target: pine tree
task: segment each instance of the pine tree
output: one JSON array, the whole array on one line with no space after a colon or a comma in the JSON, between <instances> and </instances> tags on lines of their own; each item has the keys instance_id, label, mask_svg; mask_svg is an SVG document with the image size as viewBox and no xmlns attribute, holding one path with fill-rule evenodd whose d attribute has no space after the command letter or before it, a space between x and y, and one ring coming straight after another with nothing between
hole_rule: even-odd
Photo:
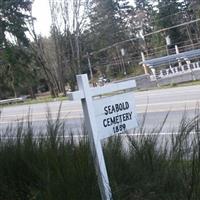
<instances>
[{"instance_id":1,"label":"pine tree","mask_svg":"<svg viewBox=\"0 0 200 200\"><path fill-rule=\"evenodd\" d=\"M30 0L1 0L0 3L0 46L2 47L8 43L8 41L6 37L6 32L17 38L18 42L23 43L27 45L28 41L27 37L26 37L25 33L27 30L26 24L26 20L30 19L30 16L26 13L31 10L32 1Z\"/></svg>"},{"instance_id":2,"label":"pine tree","mask_svg":"<svg viewBox=\"0 0 200 200\"><path fill-rule=\"evenodd\" d=\"M135 0L136 9L141 10L148 10L150 6L151 5L149 0Z\"/></svg>"},{"instance_id":3,"label":"pine tree","mask_svg":"<svg viewBox=\"0 0 200 200\"><path fill-rule=\"evenodd\" d=\"M31 83L30 78L33 74L33 68L29 68L28 66L31 62L30 60L31 54L28 49L29 41L26 35L27 27L26 22L31 19L30 14L32 2L31 0L0 0L0 51L1 55L0 66L0 90L8 92L11 89L13 93L12 96L17 95L16 88L21 87L25 88L25 78L27 83Z\"/></svg>"},{"instance_id":4,"label":"pine tree","mask_svg":"<svg viewBox=\"0 0 200 200\"><path fill-rule=\"evenodd\" d=\"M183 3L183 8L182 8L184 13L185 13L184 17L185 21L190 21L195 20L200 17L200 0L184 0ZM200 23L198 22L188 25L187 28L188 34L191 34L191 38L190 40L192 40L192 38L196 38L198 41L198 39L200 36L200 27L199 29Z\"/></svg>"},{"instance_id":5,"label":"pine tree","mask_svg":"<svg viewBox=\"0 0 200 200\"><path fill-rule=\"evenodd\" d=\"M125 39L126 38L127 22L127 15L131 8L128 1L126 0L94 0L91 2L90 9L90 29L93 36L94 49L99 49L115 43Z\"/></svg>"},{"instance_id":6,"label":"pine tree","mask_svg":"<svg viewBox=\"0 0 200 200\"><path fill-rule=\"evenodd\" d=\"M139 30L142 30L142 34L144 35L150 32L151 32L151 19L153 15L153 8L151 2L148 0L136 0L135 3L136 7L135 5L134 16L134 20L136 28L136 30L138 26Z\"/></svg>"},{"instance_id":7,"label":"pine tree","mask_svg":"<svg viewBox=\"0 0 200 200\"><path fill-rule=\"evenodd\" d=\"M181 11L182 5L178 0L159 0L158 3L157 9L158 9L155 20L155 26L157 30L161 29L168 28L172 27L180 23L178 16L181 16L177 14ZM171 40L171 43L174 44L180 42L182 35L178 28L173 28L165 31L164 34L165 37L169 36Z\"/></svg>"}]
</instances>

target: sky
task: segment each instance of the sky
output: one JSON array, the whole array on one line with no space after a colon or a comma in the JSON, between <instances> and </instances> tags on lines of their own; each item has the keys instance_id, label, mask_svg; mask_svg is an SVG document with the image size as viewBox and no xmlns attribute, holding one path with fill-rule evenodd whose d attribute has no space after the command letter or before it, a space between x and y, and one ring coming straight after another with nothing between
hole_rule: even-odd
<instances>
[{"instance_id":1,"label":"sky","mask_svg":"<svg viewBox=\"0 0 200 200\"><path fill-rule=\"evenodd\" d=\"M32 11L34 17L36 17L35 26L36 31L37 33L42 35L43 36L47 36L47 38L50 34L48 33L50 32L51 18L49 6L49 0L35 0L33 4Z\"/></svg>"},{"instance_id":2,"label":"sky","mask_svg":"<svg viewBox=\"0 0 200 200\"><path fill-rule=\"evenodd\" d=\"M36 17L35 26L35 28L37 33L42 35L43 36L49 36L50 27L51 23L51 19L49 5L48 0L35 0L33 4L32 11L33 16Z\"/></svg>"}]
</instances>

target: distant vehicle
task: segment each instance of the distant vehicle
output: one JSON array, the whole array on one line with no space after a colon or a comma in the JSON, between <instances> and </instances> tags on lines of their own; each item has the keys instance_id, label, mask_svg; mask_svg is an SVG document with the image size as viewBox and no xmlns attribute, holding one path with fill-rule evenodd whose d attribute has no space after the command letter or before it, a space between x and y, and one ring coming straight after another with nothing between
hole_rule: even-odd
<instances>
[{"instance_id":1,"label":"distant vehicle","mask_svg":"<svg viewBox=\"0 0 200 200\"><path fill-rule=\"evenodd\" d=\"M102 86L106 83L109 83L110 81L111 80L105 77L106 76L101 76L100 78L99 76L98 83L101 87Z\"/></svg>"},{"instance_id":2,"label":"distant vehicle","mask_svg":"<svg viewBox=\"0 0 200 200\"><path fill-rule=\"evenodd\" d=\"M43 92L47 92L48 90L48 86L44 84L42 84L37 87L38 92L43 93Z\"/></svg>"}]
</instances>

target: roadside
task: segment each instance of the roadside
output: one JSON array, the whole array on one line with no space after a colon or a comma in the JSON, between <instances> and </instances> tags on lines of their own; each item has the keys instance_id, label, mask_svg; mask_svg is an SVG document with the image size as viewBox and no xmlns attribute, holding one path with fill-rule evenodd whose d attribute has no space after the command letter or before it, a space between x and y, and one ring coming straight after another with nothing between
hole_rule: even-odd
<instances>
[{"instance_id":1,"label":"roadside","mask_svg":"<svg viewBox=\"0 0 200 200\"><path fill-rule=\"evenodd\" d=\"M19 105L29 105L33 104L46 103L60 101L68 100L68 99L67 95L66 97L61 96L56 98L53 98L49 95L51 94L48 94L44 96L39 96L35 99L28 99L30 98L25 99L22 101L17 101L13 103L9 103L0 105L0 109L6 107L14 106Z\"/></svg>"},{"instance_id":2,"label":"roadside","mask_svg":"<svg viewBox=\"0 0 200 200\"><path fill-rule=\"evenodd\" d=\"M166 85L164 85L157 88L159 88L163 89L168 88L178 87L182 87L191 86L200 85L200 81L198 80L194 81L192 81L180 83L173 83Z\"/></svg>"},{"instance_id":3,"label":"roadside","mask_svg":"<svg viewBox=\"0 0 200 200\"><path fill-rule=\"evenodd\" d=\"M4 107L20 105L28 105L42 103L46 103L59 101L63 101L68 100L68 96L65 97L61 96L60 96L56 98L52 98L49 93L44 94L46 95L39 96L35 99L25 99L22 101L17 102L13 103L5 104L0 105L0 109ZM173 83L166 85L154 87L151 87L147 89L138 89L134 91L138 92L151 91L156 90L169 89L183 87L191 87L200 85L200 81L189 81L191 82L177 83ZM126 79L122 80L125 81L125 80Z\"/></svg>"}]
</instances>

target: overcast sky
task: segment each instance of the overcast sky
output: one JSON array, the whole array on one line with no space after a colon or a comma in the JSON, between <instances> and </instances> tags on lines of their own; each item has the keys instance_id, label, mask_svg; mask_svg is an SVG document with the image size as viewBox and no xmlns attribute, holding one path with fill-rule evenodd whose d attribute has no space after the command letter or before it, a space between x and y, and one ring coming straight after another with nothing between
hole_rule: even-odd
<instances>
[{"instance_id":1,"label":"overcast sky","mask_svg":"<svg viewBox=\"0 0 200 200\"><path fill-rule=\"evenodd\" d=\"M33 4L32 11L33 12L33 16L36 17L35 27L38 34L42 34L44 36L49 36L50 27L51 23L51 19L49 5L49 0L35 0ZM131 0L130 2L132 2Z\"/></svg>"},{"instance_id":2,"label":"overcast sky","mask_svg":"<svg viewBox=\"0 0 200 200\"><path fill-rule=\"evenodd\" d=\"M49 5L48 0L35 0L35 2L33 4L33 9L32 7L33 16L37 18L36 22L35 23L35 27L38 34L40 33L44 36L48 36L49 34L51 21Z\"/></svg>"}]
</instances>

